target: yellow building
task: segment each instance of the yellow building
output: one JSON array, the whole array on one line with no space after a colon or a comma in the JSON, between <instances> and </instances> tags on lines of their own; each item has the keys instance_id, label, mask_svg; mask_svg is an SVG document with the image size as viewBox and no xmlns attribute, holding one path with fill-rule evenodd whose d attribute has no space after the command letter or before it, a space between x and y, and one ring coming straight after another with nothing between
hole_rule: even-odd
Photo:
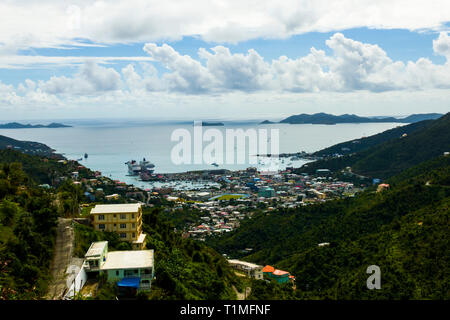
<instances>
[{"instance_id":1,"label":"yellow building","mask_svg":"<svg viewBox=\"0 0 450 320\"><path fill-rule=\"evenodd\" d=\"M90 211L91 220L95 230L104 231L117 232L121 240L131 242L134 250L141 250L145 248L145 239L146 235L142 233L142 209L141 204L137 203L131 204L119 204L97 205Z\"/></svg>"}]
</instances>

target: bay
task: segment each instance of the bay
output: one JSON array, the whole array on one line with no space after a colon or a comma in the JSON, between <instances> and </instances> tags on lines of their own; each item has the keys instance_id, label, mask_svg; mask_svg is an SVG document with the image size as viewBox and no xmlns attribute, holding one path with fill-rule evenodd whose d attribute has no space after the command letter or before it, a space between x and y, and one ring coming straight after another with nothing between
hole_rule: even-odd
<instances>
[{"instance_id":1,"label":"bay","mask_svg":"<svg viewBox=\"0 0 450 320\"><path fill-rule=\"evenodd\" d=\"M171 141L171 136L175 129L185 129L191 133L193 146L193 128L192 123L172 122L132 121L98 122L93 121L87 122L67 120L62 122L74 126L68 128L4 129L0 130L0 134L19 140L36 141L46 144L69 159L83 159L79 162L93 170L99 170L106 176L145 188L153 186L160 186L160 184L139 181L137 177L129 176L125 162L132 159L139 161L145 158L155 164L155 173L170 173L219 168L234 170L244 169L250 166L257 166L249 162L252 158L246 148L246 162L239 164L221 164L217 168L210 163L194 164L174 164L171 158L171 152L178 141ZM225 135L225 130L230 129L254 130L267 129L269 150L270 152L270 129L279 129L279 153L293 153L301 151L313 152L338 143L372 135L405 124L397 123L371 123L324 125L300 124L280 124L260 125L256 122L241 123L237 122L228 122L225 126L203 127L203 133L210 129L217 129ZM286 159L281 165L298 167L308 161ZM83 158L84 153L88 153L88 158ZM203 147L210 143L204 142ZM224 140L224 153L226 144Z\"/></svg>"}]
</instances>

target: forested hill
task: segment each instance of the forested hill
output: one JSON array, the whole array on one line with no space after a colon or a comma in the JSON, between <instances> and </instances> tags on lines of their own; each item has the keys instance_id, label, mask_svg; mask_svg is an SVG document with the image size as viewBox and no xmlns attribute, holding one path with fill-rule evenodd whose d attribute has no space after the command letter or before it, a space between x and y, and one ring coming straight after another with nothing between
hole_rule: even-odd
<instances>
[{"instance_id":1,"label":"forested hill","mask_svg":"<svg viewBox=\"0 0 450 320\"><path fill-rule=\"evenodd\" d=\"M408 135L418 130L423 129L431 125L434 122L431 120L422 121L410 124L393 128L374 135L337 144L318 151L313 154L316 156L324 157L331 156L338 154L341 155L346 155L365 150L390 140L397 139L405 134Z\"/></svg>"},{"instance_id":2,"label":"forested hill","mask_svg":"<svg viewBox=\"0 0 450 320\"><path fill-rule=\"evenodd\" d=\"M450 274L450 256L448 250L450 230L449 226L450 198L450 156L441 156L411 169L392 179L391 188L378 193L373 190L369 190L353 198L331 201L318 205L312 205L290 210L262 213L243 223L238 230L219 238L211 238L207 242L220 252L241 258L243 248L253 248L253 253L243 258L256 263L271 264L281 269L290 271L296 278L296 298L369 299L449 299L448 282ZM381 268L382 290L368 290L366 286L366 268L370 265L377 265ZM319 243L326 242L331 245L318 247Z\"/></svg>"},{"instance_id":3,"label":"forested hill","mask_svg":"<svg viewBox=\"0 0 450 320\"><path fill-rule=\"evenodd\" d=\"M324 113L317 113L315 114L306 114L294 115L280 121L280 123L299 124L325 124L348 123L375 123L388 122L411 123L425 120L436 119L443 115L441 114L434 113L424 114L415 114L404 118L388 117L364 117L358 116L353 114L335 115Z\"/></svg>"},{"instance_id":4,"label":"forested hill","mask_svg":"<svg viewBox=\"0 0 450 320\"><path fill-rule=\"evenodd\" d=\"M12 149L24 153L32 155L40 155L49 157L53 157L61 159L64 157L54 153L55 150L42 143L29 141L22 141L14 139L1 135L0 136L0 149Z\"/></svg>"},{"instance_id":5,"label":"forested hill","mask_svg":"<svg viewBox=\"0 0 450 320\"><path fill-rule=\"evenodd\" d=\"M369 144L373 144L373 146L351 154L341 157L332 157L310 163L298 169L297 172L306 172L311 173L320 168L326 168L334 171L338 171L347 167L351 167L352 172L366 176L385 179L401 172L420 163L441 155L445 152L450 151L450 113L447 114L436 120L427 121L396 129L368 138ZM394 138L377 144L377 140L381 141L394 135ZM396 135L399 133L406 130L411 132L405 135Z\"/></svg>"},{"instance_id":6,"label":"forested hill","mask_svg":"<svg viewBox=\"0 0 450 320\"><path fill-rule=\"evenodd\" d=\"M9 164L14 163L20 163L23 171L27 174L28 178L38 184L48 184L52 185L58 177L69 176L74 170L78 170L76 162L70 161L70 165L66 165L60 162L56 159L30 155L14 150L8 149L0 150L0 163L5 163Z\"/></svg>"}]
</instances>

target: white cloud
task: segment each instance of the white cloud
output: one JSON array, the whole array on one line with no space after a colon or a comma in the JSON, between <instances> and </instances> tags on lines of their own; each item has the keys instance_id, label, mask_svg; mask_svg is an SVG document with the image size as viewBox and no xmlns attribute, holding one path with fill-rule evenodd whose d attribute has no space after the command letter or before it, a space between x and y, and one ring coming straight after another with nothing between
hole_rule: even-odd
<instances>
[{"instance_id":1,"label":"white cloud","mask_svg":"<svg viewBox=\"0 0 450 320\"><path fill-rule=\"evenodd\" d=\"M43 0L38 2L30 0L2 1L0 5L0 42L10 50L34 47L59 47L67 45L80 44L86 45L86 39L96 43L118 43L143 42L172 39L180 39L184 36L199 36L208 41L219 42L234 42L257 38L285 38L293 35L314 31L325 32L342 30L359 27L386 29L399 28L411 30L442 29L450 19L450 2L446 0L423 1L419 0L379 0L375 2L368 0L342 0L338 1L322 0L287 0L281 1L257 0L198 0L194 1L122 0L94 1L82 0L65 1Z\"/></svg>"},{"instance_id":2,"label":"white cloud","mask_svg":"<svg viewBox=\"0 0 450 320\"><path fill-rule=\"evenodd\" d=\"M170 90L178 91L188 93L201 93L210 91L214 84L214 78L207 69L201 63L186 55L181 55L170 46L166 44L159 47L153 43L147 43L144 47L144 51L148 53L153 59L162 63L171 73L165 73L163 77L168 84Z\"/></svg>"},{"instance_id":3,"label":"white cloud","mask_svg":"<svg viewBox=\"0 0 450 320\"><path fill-rule=\"evenodd\" d=\"M247 54L232 54L228 48L222 46L212 47L212 53L204 49L199 49L199 57L205 61L205 65L189 56L180 54L167 44L161 46L151 43L145 44L144 49L156 61L164 65L171 72L163 75L163 79L167 81L169 90L180 91L191 94L224 92L237 90L247 92L262 90L299 92L316 92L325 91L348 92L358 90L365 90L376 92L395 90L421 90L429 88L450 88L450 64L436 65L426 58L419 59L415 62L410 61L406 64L400 61L393 61L382 48L376 45L364 43L347 38L342 33L337 33L325 42L332 52L329 56L322 50L311 49L309 55L295 59L290 59L284 56L268 64L255 50L249 50ZM446 34L441 33L434 50L445 50Z\"/></svg>"},{"instance_id":4,"label":"white cloud","mask_svg":"<svg viewBox=\"0 0 450 320\"><path fill-rule=\"evenodd\" d=\"M450 37L447 32L441 32L438 38L439 39L433 40L433 48L436 53L440 55L445 56L447 57L447 61L450 61Z\"/></svg>"},{"instance_id":5,"label":"white cloud","mask_svg":"<svg viewBox=\"0 0 450 320\"><path fill-rule=\"evenodd\" d=\"M213 54L202 48L199 51L199 56L206 60L206 68L215 77L217 84L223 89L251 91L267 88L271 80L270 67L258 53L254 49L249 50L247 55L241 54L232 54L228 48L221 46L212 47Z\"/></svg>"},{"instance_id":6,"label":"white cloud","mask_svg":"<svg viewBox=\"0 0 450 320\"><path fill-rule=\"evenodd\" d=\"M100 64L111 64L117 62L126 61L143 62L154 61L151 57L109 57L100 57L78 56L51 56L29 55L22 55L13 54L9 55L0 55L0 69L14 69L35 68L44 67L42 68L54 67L52 68L74 66L82 64L87 61L91 61Z\"/></svg>"},{"instance_id":7,"label":"white cloud","mask_svg":"<svg viewBox=\"0 0 450 320\"><path fill-rule=\"evenodd\" d=\"M47 81L39 81L39 88L46 93L55 94L71 94L78 95L93 94L99 92L119 90L122 82L120 74L112 68L106 68L98 65L92 61L87 61L80 69L78 73L73 77L67 77L63 76L59 77L52 77Z\"/></svg>"},{"instance_id":8,"label":"white cloud","mask_svg":"<svg viewBox=\"0 0 450 320\"><path fill-rule=\"evenodd\" d=\"M143 64L144 72L143 76L139 75L135 70L134 65L130 64L123 68L122 69L122 73L129 90L133 92L137 92L142 90L153 91L162 91L165 87L161 80L158 76L157 71L152 65L145 63L147 64Z\"/></svg>"}]
</instances>

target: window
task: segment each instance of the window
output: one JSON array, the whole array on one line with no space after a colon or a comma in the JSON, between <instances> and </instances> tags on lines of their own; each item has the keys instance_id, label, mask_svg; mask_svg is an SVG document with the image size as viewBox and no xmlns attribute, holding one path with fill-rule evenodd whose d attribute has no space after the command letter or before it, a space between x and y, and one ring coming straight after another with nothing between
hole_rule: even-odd
<instances>
[{"instance_id":1,"label":"window","mask_svg":"<svg viewBox=\"0 0 450 320\"><path fill-rule=\"evenodd\" d=\"M105 224L99 224L99 229L104 230L105 228Z\"/></svg>"},{"instance_id":2,"label":"window","mask_svg":"<svg viewBox=\"0 0 450 320\"><path fill-rule=\"evenodd\" d=\"M135 223L132 223L132 227L134 230L135 227Z\"/></svg>"},{"instance_id":3,"label":"window","mask_svg":"<svg viewBox=\"0 0 450 320\"><path fill-rule=\"evenodd\" d=\"M132 213L132 219L136 218L135 217L134 213L133 215Z\"/></svg>"},{"instance_id":4,"label":"window","mask_svg":"<svg viewBox=\"0 0 450 320\"><path fill-rule=\"evenodd\" d=\"M120 228L124 229L125 227L126 229L126 224L120 224Z\"/></svg>"},{"instance_id":5,"label":"window","mask_svg":"<svg viewBox=\"0 0 450 320\"><path fill-rule=\"evenodd\" d=\"M132 238L135 238L135 233L132 233Z\"/></svg>"},{"instance_id":6,"label":"window","mask_svg":"<svg viewBox=\"0 0 450 320\"><path fill-rule=\"evenodd\" d=\"M116 270L116 276L119 276L119 272L120 271Z\"/></svg>"},{"instance_id":7,"label":"window","mask_svg":"<svg viewBox=\"0 0 450 320\"><path fill-rule=\"evenodd\" d=\"M116 227L116 224L114 224L114 227Z\"/></svg>"},{"instance_id":8,"label":"window","mask_svg":"<svg viewBox=\"0 0 450 320\"><path fill-rule=\"evenodd\" d=\"M126 233L120 233L120 238L126 238Z\"/></svg>"},{"instance_id":9,"label":"window","mask_svg":"<svg viewBox=\"0 0 450 320\"><path fill-rule=\"evenodd\" d=\"M116 218L116 214L114 214L113 217Z\"/></svg>"},{"instance_id":10,"label":"window","mask_svg":"<svg viewBox=\"0 0 450 320\"><path fill-rule=\"evenodd\" d=\"M126 219L126 214L120 214L120 219Z\"/></svg>"},{"instance_id":11,"label":"window","mask_svg":"<svg viewBox=\"0 0 450 320\"><path fill-rule=\"evenodd\" d=\"M105 219L104 215L99 215L98 218L98 220L105 220Z\"/></svg>"}]
</instances>

